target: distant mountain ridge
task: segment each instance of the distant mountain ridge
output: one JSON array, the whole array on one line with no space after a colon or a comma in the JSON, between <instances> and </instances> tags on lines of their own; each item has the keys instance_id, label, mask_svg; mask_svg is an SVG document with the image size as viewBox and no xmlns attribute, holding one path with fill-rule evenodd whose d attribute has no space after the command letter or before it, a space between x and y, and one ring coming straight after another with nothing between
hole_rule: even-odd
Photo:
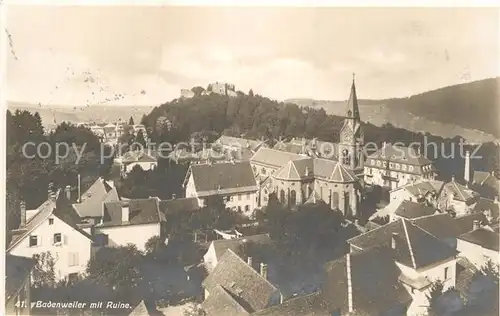
<instances>
[{"instance_id":1,"label":"distant mountain ridge","mask_svg":"<svg viewBox=\"0 0 500 316\"><path fill-rule=\"evenodd\" d=\"M470 141L491 141L500 139L500 100L499 96L500 86L500 78L494 78L450 86L422 93L406 98L398 98L379 100L359 99L362 120L379 126L387 123L414 131L422 131L446 137L453 137L459 134ZM328 114L343 115L345 101L329 101L306 99L289 99L285 101L304 106L323 107ZM358 95L363 95L361 90Z\"/></svg>"}]
</instances>

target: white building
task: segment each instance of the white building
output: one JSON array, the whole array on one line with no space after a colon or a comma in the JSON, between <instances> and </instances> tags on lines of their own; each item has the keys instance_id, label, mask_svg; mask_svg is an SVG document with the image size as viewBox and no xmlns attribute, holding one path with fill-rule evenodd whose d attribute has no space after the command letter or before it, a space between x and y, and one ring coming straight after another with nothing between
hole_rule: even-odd
<instances>
[{"instance_id":1,"label":"white building","mask_svg":"<svg viewBox=\"0 0 500 316\"><path fill-rule=\"evenodd\" d=\"M499 233L487 227L480 227L478 221L476 221L473 230L458 237L457 242L457 250L479 269L485 265L489 261L498 267L499 263L500 253L499 245L500 237Z\"/></svg>"},{"instance_id":2,"label":"white building","mask_svg":"<svg viewBox=\"0 0 500 316\"><path fill-rule=\"evenodd\" d=\"M205 205L205 199L212 197L219 196L223 198L227 207L235 211L243 212L246 216L250 216L257 207L257 197L258 187L249 162L227 162L222 163L215 163L191 165L187 173L184 183L186 197L197 197L200 207Z\"/></svg>"},{"instance_id":3,"label":"white building","mask_svg":"<svg viewBox=\"0 0 500 316\"><path fill-rule=\"evenodd\" d=\"M104 215L101 221L95 225L95 235L102 245L114 247L119 246L125 246L128 244L135 244L139 250L144 251L146 242L152 237L157 236L162 236L162 224L165 220L164 214L160 212L159 205L160 201L157 197L147 199L135 199L127 201L104 202Z\"/></svg>"},{"instance_id":4,"label":"white building","mask_svg":"<svg viewBox=\"0 0 500 316\"><path fill-rule=\"evenodd\" d=\"M7 250L8 254L26 257L33 257L33 255L48 252L52 255L55 260L55 278L59 280L67 277L72 278L85 273L88 260L91 258L93 239L90 233L83 230L79 225L82 224L79 217L69 205L60 200L66 198L59 195L60 190L56 193L51 194L48 200L46 201L35 210L29 210L33 214L28 220L26 215L27 211L23 205L21 207L21 225L19 229L13 232L13 237Z\"/></svg>"},{"instance_id":5,"label":"white building","mask_svg":"<svg viewBox=\"0 0 500 316\"><path fill-rule=\"evenodd\" d=\"M143 150L131 151L124 154L122 157L115 159L115 163L119 165L123 176L129 173L135 166L139 166L142 170L147 171L156 169L158 165L157 159L151 155L142 151Z\"/></svg>"},{"instance_id":6,"label":"white building","mask_svg":"<svg viewBox=\"0 0 500 316\"><path fill-rule=\"evenodd\" d=\"M392 189L424 179L433 180L437 174L432 162L425 157L417 150L408 147L392 145L384 142L383 147L373 154L367 157L364 167L365 182L371 185L375 185Z\"/></svg>"}]
</instances>

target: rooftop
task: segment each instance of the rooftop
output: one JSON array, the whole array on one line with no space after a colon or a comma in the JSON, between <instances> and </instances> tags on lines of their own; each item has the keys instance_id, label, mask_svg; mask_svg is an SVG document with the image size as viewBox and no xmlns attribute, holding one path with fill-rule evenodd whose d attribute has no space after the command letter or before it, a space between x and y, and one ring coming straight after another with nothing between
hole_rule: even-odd
<instances>
[{"instance_id":1,"label":"rooftop","mask_svg":"<svg viewBox=\"0 0 500 316\"><path fill-rule=\"evenodd\" d=\"M480 229L473 230L458 237L460 239L480 246L484 248L498 252L500 251L500 235L496 232L483 228L478 228Z\"/></svg>"}]
</instances>

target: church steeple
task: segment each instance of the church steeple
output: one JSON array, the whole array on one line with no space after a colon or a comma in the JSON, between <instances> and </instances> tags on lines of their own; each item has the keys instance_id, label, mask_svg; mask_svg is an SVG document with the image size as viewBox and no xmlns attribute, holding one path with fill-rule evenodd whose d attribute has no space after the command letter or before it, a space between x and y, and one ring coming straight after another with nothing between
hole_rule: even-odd
<instances>
[{"instance_id":1,"label":"church steeple","mask_svg":"<svg viewBox=\"0 0 500 316\"><path fill-rule=\"evenodd\" d=\"M360 115L357 97L356 93L355 80L355 74L353 74L353 78L350 95L349 99L347 103L346 118L356 119L354 120L360 121Z\"/></svg>"}]
</instances>

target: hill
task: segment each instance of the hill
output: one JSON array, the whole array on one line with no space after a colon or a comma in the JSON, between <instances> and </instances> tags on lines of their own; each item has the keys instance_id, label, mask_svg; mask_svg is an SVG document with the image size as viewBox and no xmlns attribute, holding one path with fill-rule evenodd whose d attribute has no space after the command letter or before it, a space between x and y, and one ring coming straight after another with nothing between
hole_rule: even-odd
<instances>
[{"instance_id":1,"label":"hill","mask_svg":"<svg viewBox=\"0 0 500 316\"><path fill-rule=\"evenodd\" d=\"M127 122L132 115L134 122L139 123L143 115L149 113L153 108L153 106L106 106L102 105L96 106L69 107L59 106L53 106L49 108L31 104L13 103L8 103L8 109L12 111L18 110L26 110L39 113L44 127L49 129L54 127L61 122L66 121L74 124L80 122L94 122L98 123L111 122L115 122L121 119Z\"/></svg>"},{"instance_id":2,"label":"hill","mask_svg":"<svg viewBox=\"0 0 500 316\"><path fill-rule=\"evenodd\" d=\"M452 137L459 135L470 141L482 142L487 141L493 141L500 138L499 109L499 98L500 78L493 78L442 88L405 98L378 100L359 100L362 119L375 125L381 126L386 123L390 123L395 126L414 131L424 131L444 137ZM344 115L344 101L331 101L304 99L290 99L286 101L295 103L301 106L322 107L327 113L335 115Z\"/></svg>"}]
</instances>

